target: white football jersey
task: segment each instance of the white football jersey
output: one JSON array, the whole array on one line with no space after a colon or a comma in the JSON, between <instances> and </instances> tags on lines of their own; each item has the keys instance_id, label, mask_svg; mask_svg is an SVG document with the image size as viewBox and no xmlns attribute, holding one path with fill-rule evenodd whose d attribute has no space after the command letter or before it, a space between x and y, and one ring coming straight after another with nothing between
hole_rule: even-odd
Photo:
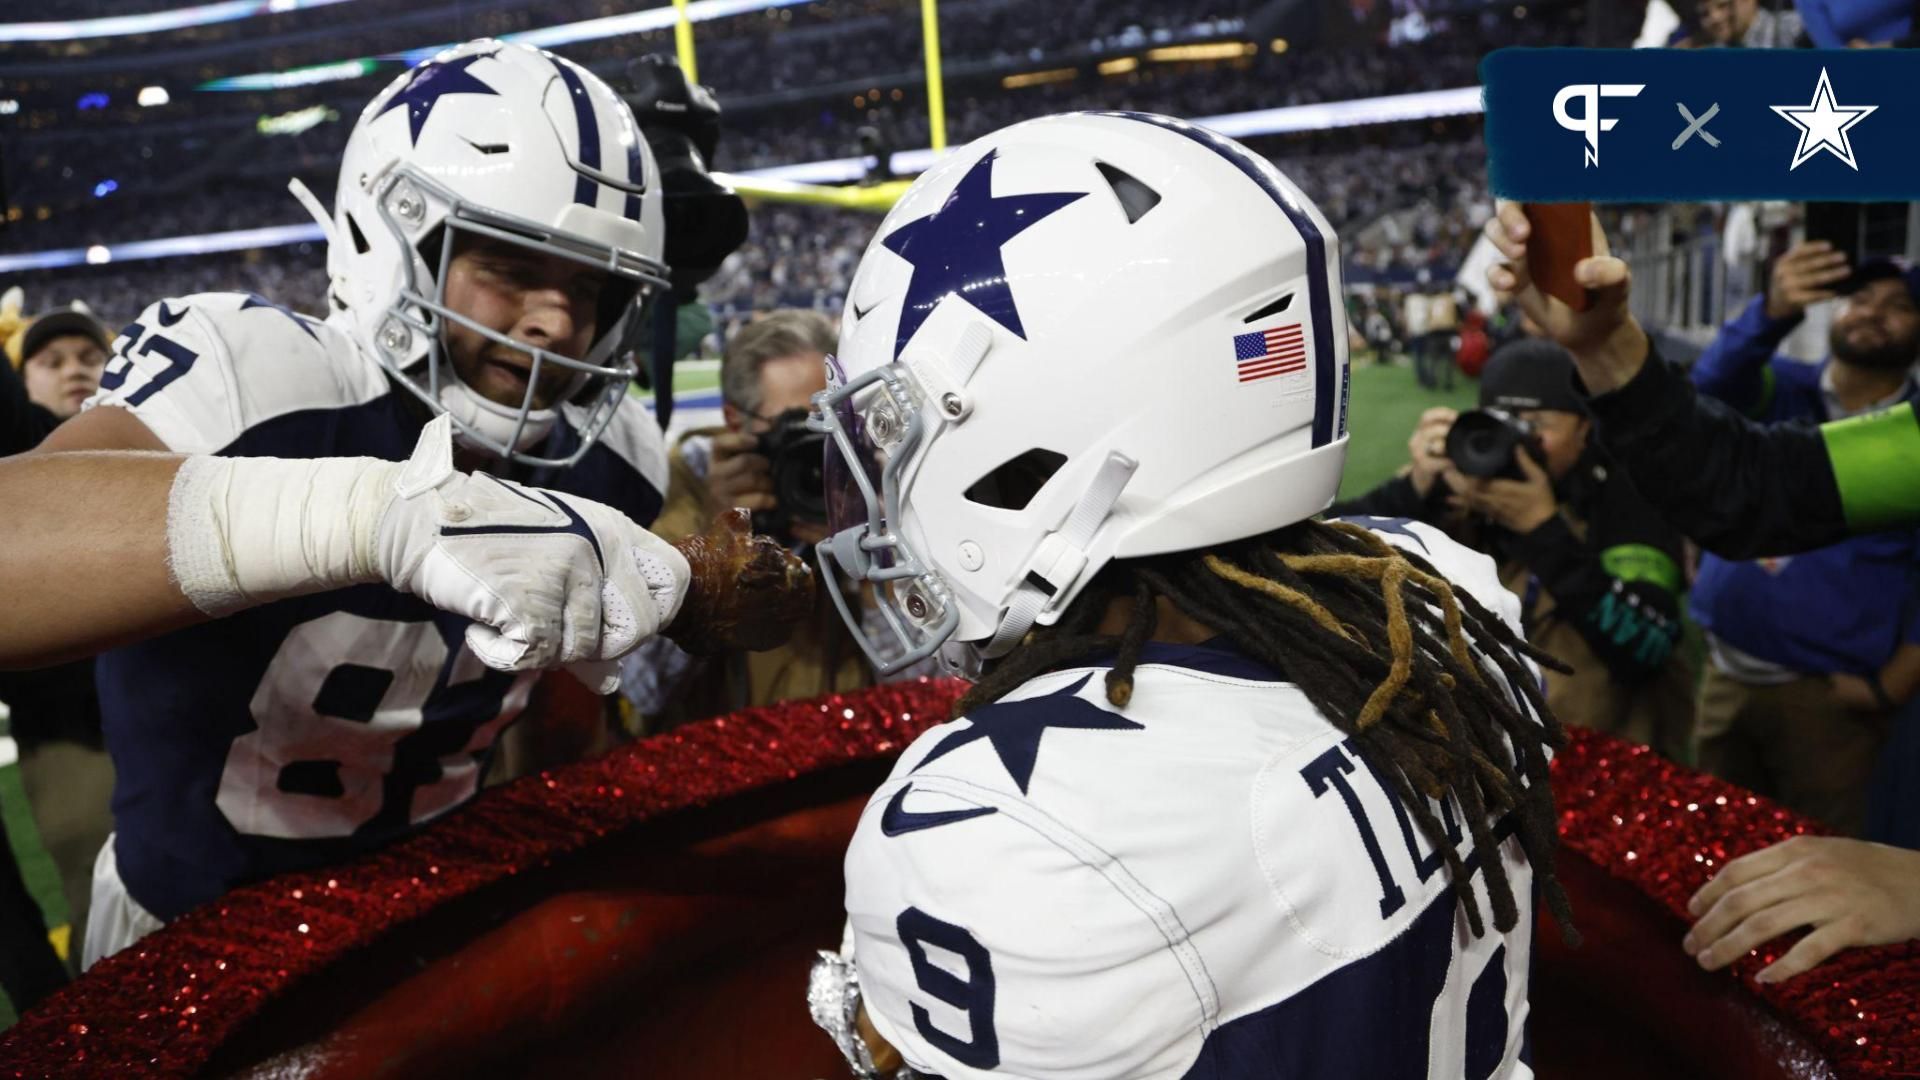
<instances>
[{"instance_id":1,"label":"white football jersey","mask_svg":"<svg viewBox=\"0 0 1920 1080\"><path fill-rule=\"evenodd\" d=\"M1484 874L1473 875L1489 934L1473 937L1440 856L1348 738L1274 672L1228 648L1150 644L1125 711L1105 701L1102 664L1038 676L1006 698L920 736L864 810L847 857L847 911L863 996L874 1026L920 1072L941 1077L1067 1080L1324 1077L1530 1077L1526 1032L1533 879L1509 820L1496 823L1497 853L1474 851L1470 835L1458 841L1469 868L1500 858L1523 914L1511 933L1493 931ZM1499 584L1492 561L1420 523L1363 519L1389 542L1419 553L1518 632L1519 603ZM1434 807L1452 832L1464 835L1457 803Z\"/></svg>"}]
</instances>

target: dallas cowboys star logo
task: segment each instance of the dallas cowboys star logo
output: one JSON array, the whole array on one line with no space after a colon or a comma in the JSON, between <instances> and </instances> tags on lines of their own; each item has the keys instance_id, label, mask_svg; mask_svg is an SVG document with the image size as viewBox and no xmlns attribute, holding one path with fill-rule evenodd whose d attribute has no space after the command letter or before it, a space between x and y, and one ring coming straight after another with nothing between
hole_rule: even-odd
<instances>
[{"instance_id":1,"label":"dallas cowboys star logo","mask_svg":"<svg viewBox=\"0 0 1920 1080\"><path fill-rule=\"evenodd\" d=\"M1811 104L1804 106L1770 106L1773 111L1799 128L1801 134L1789 171L1797 168L1819 151L1826 150L1855 171L1859 169L1846 131L1876 110L1877 106L1837 106L1827 71L1823 66Z\"/></svg>"},{"instance_id":2,"label":"dallas cowboys star logo","mask_svg":"<svg viewBox=\"0 0 1920 1080\"><path fill-rule=\"evenodd\" d=\"M1027 792L1035 768L1040 739L1048 729L1119 730L1141 730L1145 727L1100 707L1077 695L1093 676L1091 672L1077 682L1054 693L1010 702L999 702L976 711L968 716L971 727L947 736L916 766L914 772L961 747L984 739L988 741L1023 794Z\"/></svg>"},{"instance_id":3,"label":"dallas cowboys star logo","mask_svg":"<svg viewBox=\"0 0 1920 1080\"><path fill-rule=\"evenodd\" d=\"M387 102L378 116L404 104L408 109L412 143L417 145L420 134L434 106L443 97L450 94L476 94L497 95L497 91L470 74L467 69L478 60L494 56L494 51L462 57L444 62L427 62L416 68L407 84Z\"/></svg>"},{"instance_id":4,"label":"dallas cowboys star logo","mask_svg":"<svg viewBox=\"0 0 1920 1080\"><path fill-rule=\"evenodd\" d=\"M1044 218L1083 197L1087 193L1041 193L994 198L991 192L992 167L998 150L989 152L967 172L946 201L930 215L904 224L882 240L883 245L914 265L896 337L895 359L940 301L956 294L1023 340L1026 335L1007 278L1002 256L1002 245Z\"/></svg>"}]
</instances>

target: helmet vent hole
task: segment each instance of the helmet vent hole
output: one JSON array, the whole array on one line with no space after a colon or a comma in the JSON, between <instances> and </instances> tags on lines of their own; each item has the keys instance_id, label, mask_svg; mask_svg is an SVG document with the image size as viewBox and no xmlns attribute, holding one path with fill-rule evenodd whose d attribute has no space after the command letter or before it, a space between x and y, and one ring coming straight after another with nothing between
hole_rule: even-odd
<instances>
[{"instance_id":1,"label":"helmet vent hole","mask_svg":"<svg viewBox=\"0 0 1920 1080\"><path fill-rule=\"evenodd\" d=\"M363 255L369 253L370 245L353 215L349 213L345 216L351 240L355 249L356 253Z\"/></svg>"},{"instance_id":2,"label":"helmet vent hole","mask_svg":"<svg viewBox=\"0 0 1920 1080\"><path fill-rule=\"evenodd\" d=\"M1034 448L1024 452L987 473L965 491L965 498L974 503L1004 510L1019 511L1023 510L1067 460L1065 455L1041 448Z\"/></svg>"},{"instance_id":3,"label":"helmet vent hole","mask_svg":"<svg viewBox=\"0 0 1920 1080\"><path fill-rule=\"evenodd\" d=\"M1244 318L1243 323L1250 324L1262 320L1285 311L1290 307L1294 294L1288 293L1269 303L1264 305Z\"/></svg>"},{"instance_id":4,"label":"helmet vent hole","mask_svg":"<svg viewBox=\"0 0 1920 1080\"><path fill-rule=\"evenodd\" d=\"M1095 161L1095 165L1111 188L1130 224L1135 223L1156 206L1163 197L1143 182L1125 171L1104 162Z\"/></svg>"}]
</instances>

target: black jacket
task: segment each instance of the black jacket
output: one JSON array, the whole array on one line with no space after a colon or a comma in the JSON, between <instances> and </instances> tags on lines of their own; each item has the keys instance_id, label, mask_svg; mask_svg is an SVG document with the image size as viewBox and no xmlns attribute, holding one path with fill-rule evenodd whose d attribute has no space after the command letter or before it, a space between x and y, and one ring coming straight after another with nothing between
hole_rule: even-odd
<instances>
[{"instance_id":1,"label":"black jacket","mask_svg":"<svg viewBox=\"0 0 1920 1080\"><path fill-rule=\"evenodd\" d=\"M1550 610L1539 611L1529 595L1525 613L1529 635L1548 620L1564 620L1575 629L1619 683L1639 684L1662 669L1681 635L1681 596L1683 588L1681 537L1637 492L1632 482L1599 451L1591 447L1556 486L1561 512L1530 532L1520 535L1482 521L1449 521L1441 484L1422 500L1407 477L1397 477L1355 499L1336 503L1329 514L1409 518L1448 528L1464 543L1490 554L1501 566L1503 578L1516 563L1529 572L1555 603ZM1584 523L1584 539L1574 522Z\"/></svg>"},{"instance_id":2,"label":"black jacket","mask_svg":"<svg viewBox=\"0 0 1920 1080\"><path fill-rule=\"evenodd\" d=\"M1821 425L1754 423L1713 401L1699 397L1688 379L1653 352L1635 378L1617 390L1590 398L1604 447L1629 471L1642 495L1685 535L1720 555L1735 559L1792 553L1824 546L1857 531L1920 522L1920 420L1911 401L1873 415Z\"/></svg>"}]
</instances>

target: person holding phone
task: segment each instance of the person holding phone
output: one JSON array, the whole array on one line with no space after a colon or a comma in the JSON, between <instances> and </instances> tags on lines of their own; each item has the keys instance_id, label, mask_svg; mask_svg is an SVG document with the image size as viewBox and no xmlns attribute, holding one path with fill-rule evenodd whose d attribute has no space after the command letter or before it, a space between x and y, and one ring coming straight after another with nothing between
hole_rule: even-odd
<instances>
[{"instance_id":1,"label":"person holding phone","mask_svg":"<svg viewBox=\"0 0 1920 1080\"><path fill-rule=\"evenodd\" d=\"M1611 255L1598 219L1588 215L1591 252L1573 261L1569 274L1585 300L1580 308L1536 285L1528 253L1535 229L1521 204L1502 200L1484 230L1505 261L1488 270L1489 285L1515 300L1546 335L1568 347L1599 423L1600 438L1657 508L1694 540L1728 557L1795 553L1824 545L1859 531L1920 523L1920 415L1912 399L1882 411L1812 427L1795 424L1764 425L1703 401L1685 376L1659 356L1628 307L1632 278L1626 262ZM1703 967L1715 970L1746 951L1746 937L1757 944L1802 926L1815 930L1761 977L1769 980L1794 976L1843 948L1920 938L1920 855L1848 838L1796 838L1729 864L1690 903L1698 921L1683 945ZM1878 778L1880 793L1896 805L1916 802L1911 767ZM1911 706L1883 760L1912 761L1915 747L1899 741L1915 730Z\"/></svg>"},{"instance_id":2,"label":"person holding phone","mask_svg":"<svg viewBox=\"0 0 1920 1080\"><path fill-rule=\"evenodd\" d=\"M1692 613L1706 631L1709 661L1700 691L1700 766L1855 835L1864 828L1869 781L1892 713L1920 691L1920 634L1913 569L1920 558L1920 532L1905 528L1860 535L1790 558L1738 560L1703 554L1692 598ZM1766 292L1723 328L1692 368L1691 381L1703 392L1756 419L1832 421L1864 414L1910 400L1920 391L1909 371L1920 352L1920 274L1900 260L1876 258L1854 268L1848 252L1824 239L1797 243L1773 263ZM1829 330L1829 357L1812 365L1775 352L1799 324L1809 305L1840 299Z\"/></svg>"}]
</instances>

